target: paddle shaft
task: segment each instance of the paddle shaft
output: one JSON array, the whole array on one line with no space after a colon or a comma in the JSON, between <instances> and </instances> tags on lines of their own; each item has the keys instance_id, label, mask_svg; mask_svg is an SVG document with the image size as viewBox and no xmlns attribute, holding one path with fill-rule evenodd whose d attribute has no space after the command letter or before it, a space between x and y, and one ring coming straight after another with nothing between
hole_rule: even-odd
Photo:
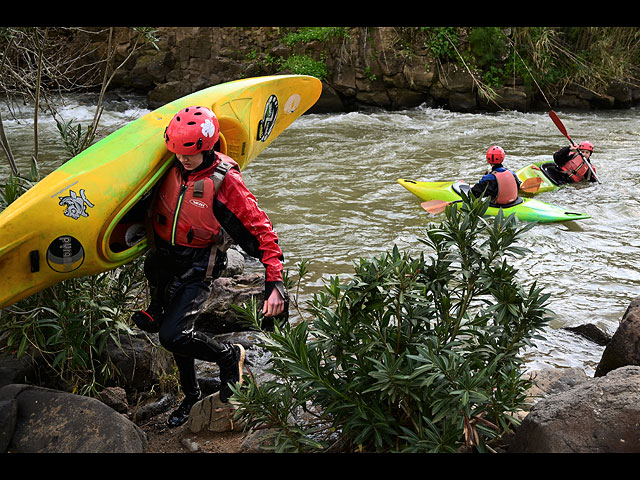
<instances>
[{"instance_id":1,"label":"paddle shaft","mask_svg":"<svg viewBox=\"0 0 640 480\"><path fill-rule=\"evenodd\" d=\"M571 143L575 147L577 152L586 163L594 178L598 183L601 183L595 173L590 163L584 156L576 144L569 135L564 125L559 118L555 112L552 109L549 113L550 117L556 126L560 131Z\"/></svg>"}]
</instances>

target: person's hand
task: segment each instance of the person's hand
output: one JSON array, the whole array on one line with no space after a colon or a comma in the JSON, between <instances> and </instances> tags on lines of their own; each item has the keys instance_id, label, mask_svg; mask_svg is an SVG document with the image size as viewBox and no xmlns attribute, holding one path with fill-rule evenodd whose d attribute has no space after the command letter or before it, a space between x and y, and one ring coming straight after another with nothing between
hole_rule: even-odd
<instances>
[{"instance_id":1,"label":"person's hand","mask_svg":"<svg viewBox=\"0 0 640 480\"><path fill-rule=\"evenodd\" d=\"M266 317L275 316L281 313L284 309L284 300L277 289L275 287L271 293L268 299L264 303L263 310L262 312Z\"/></svg>"}]
</instances>

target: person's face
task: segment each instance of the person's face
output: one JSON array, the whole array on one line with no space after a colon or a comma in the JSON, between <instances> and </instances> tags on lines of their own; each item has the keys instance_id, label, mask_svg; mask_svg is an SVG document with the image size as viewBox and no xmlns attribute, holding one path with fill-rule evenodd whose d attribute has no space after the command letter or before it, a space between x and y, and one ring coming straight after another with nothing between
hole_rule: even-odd
<instances>
[{"instance_id":1,"label":"person's face","mask_svg":"<svg viewBox=\"0 0 640 480\"><path fill-rule=\"evenodd\" d=\"M190 171L195 169L202 164L203 160L203 152L198 153L193 155L184 155L176 154L177 159L181 162L185 170Z\"/></svg>"}]
</instances>

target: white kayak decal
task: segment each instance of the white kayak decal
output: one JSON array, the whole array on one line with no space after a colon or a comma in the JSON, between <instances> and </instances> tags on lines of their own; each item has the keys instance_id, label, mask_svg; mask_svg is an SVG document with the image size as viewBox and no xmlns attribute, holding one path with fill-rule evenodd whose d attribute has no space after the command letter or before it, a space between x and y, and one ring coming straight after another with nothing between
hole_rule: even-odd
<instances>
[{"instance_id":1,"label":"white kayak decal","mask_svg":"<svg viewBox=\"0 0 640 480\"><path fill-rule=\"evenodd\" d=\"M73 190L69 190L69 195L64 197L60 197L59 205L66 207L63 214L76 220L81 217L88 217L87 209L86 211L87 206L91 208L95 206L87 198L84 189L81 189L78 196Z\"/></svg>"}]
</instances>

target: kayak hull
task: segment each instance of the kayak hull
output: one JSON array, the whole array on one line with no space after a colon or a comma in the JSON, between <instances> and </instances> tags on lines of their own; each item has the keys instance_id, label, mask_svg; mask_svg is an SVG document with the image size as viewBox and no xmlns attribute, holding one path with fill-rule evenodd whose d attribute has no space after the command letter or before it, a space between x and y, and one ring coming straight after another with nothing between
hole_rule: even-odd
<instances>
[{"instance_id":1,"label":"kayak hull","mask_svg":"<svg viewBox=\"0 0 640 480\"><path fill-rule=\"evenodd\" d=\"M137 119L96 143L51 173L0 213L0 309L67 278L94 274L115 268L133 260L147 250L148 244L144 227L144 212L140 202L173 163L174 157L164 146L163 132L170 120L179 110L192 105L206 106L215 112L220 122L220 143L217 150L231 156L243 169L296 119L311 107L321 95L321 82L312 76L283 75L245 79L213 86L174 101Z\"/></svg>"},{"instance_id":2,"label":"kayak hull","mask_svg":"<svg viewBox=\"0 0 640 480\"><path fill-rule=\"evenodd\" d=\"M550 163L547 161L543 161L528 165L520 169L515 172L520 181L523 182L531 178L540 178L541 182L539 188L534 192L529 192L528 195L532 195L549 191L557 190L561 185L554 183L541 167L546 163Z\"/></svg>"},{"instance_id":3,"label":"kayak hull","mask_svg":"<svg viewBox=\"0 0 640 480\"><path fill-rule=\"evenodd\" d=\"M519 220L527 222L550 223L571 221L592 218L588 214L570 211L562 207L546 203L530 198L525 198L519 203L510 207L488 207L486 214L493 217L502 210L505 217L514 214ZM400 178L397 182L423 201L438 200L449 202L461 201L462 196L456 191L461 186L469 186L463 182L426 182Z\"/></svg>"}]
</instances>

